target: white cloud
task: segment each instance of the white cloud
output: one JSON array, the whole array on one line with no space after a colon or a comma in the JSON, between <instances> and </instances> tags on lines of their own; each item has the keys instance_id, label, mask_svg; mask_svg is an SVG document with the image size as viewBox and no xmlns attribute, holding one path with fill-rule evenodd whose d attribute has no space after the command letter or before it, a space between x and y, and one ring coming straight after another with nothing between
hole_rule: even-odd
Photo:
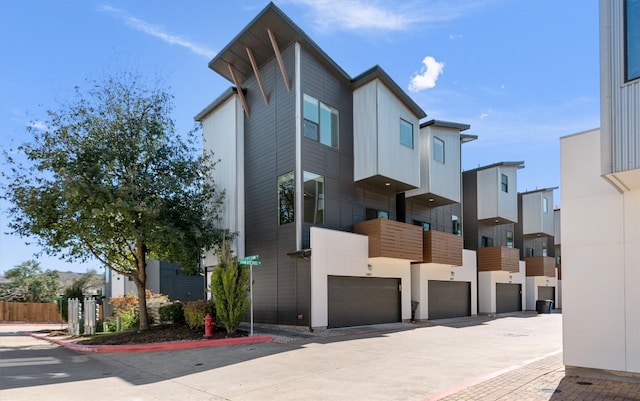
<instances>
[{"instance_id":1,"label":"white cloud","mask_svg":"<svg viewBox=\"0 0 640 401\"><path fill-rule=\"evenodd\" d=\"M444 63L436 61L435 57L427 56L422 60L423 66L419 72L411 78L408 89L413 92L417 92L435 87L437 79L443 71L444 67Z\"/></svg>"},{"instance_id":2,"label":"white cloud","mask_svg":"<svg viewBox=\"0 0 640 401\"><path fill-rule=\"evenodd\" d=\"M484 119L490 115L487 113L483 113L480 115L480 119Z\"/></svg>"},{"instance_id":3,"label":"white cloud","mask_svg":"<svg viewBox=\"0 0 640 401\"><path fill-rule=\"evenodd\" d=\"M440 0L432 1L427 5L422 1L417 0L409 1L350 0L290 0L286 2L308 6L313 11L309 14L312 18L317 28L323 31L340 29L345 30L367 30L404 31L414 29L417 24L447 21L457 18L469 10L478 7L484 1L462 1Z\"/></svg>"},{"instance_id":4,"label":"white cloud","mask_svg":"<svg viewBox=\"0 0 640 401\"><path fill-rule=\"evenodd\" d=\"M453 34L449 34L449 38L452 40L458 39L462 39L463 37L463 35L461 34L455 34L451 33Z\"/></svg>"},{"instance_id":5,"label":"white cloud","mask_svg":"<svg viewBox=\"0 0 640 401\"><path fill-rule=\"evenodd\" d=\"M45 131L49 129L48 125L44 122L39 120L34 120L36 121L31 121L28 125L29 127L34 128L38 130Z\"/></svg>"},{"instance_id":6,"label":"white cloud","mask_svg":"<svg viewBox=\"0 0 640 401\"><path fill-rule=\"evenodd\" d=\"M107 13L125 22L129 27L160 39L166 43L173 44L183 47L198 55L206 57L210 59L214 57L216 53L206 47L187 40L179 36L173 35L164 31L164 29L160 26L152 24L131 15L125 11L107 5L99 6L99 11Z\"/></svg>"}]
</instances>

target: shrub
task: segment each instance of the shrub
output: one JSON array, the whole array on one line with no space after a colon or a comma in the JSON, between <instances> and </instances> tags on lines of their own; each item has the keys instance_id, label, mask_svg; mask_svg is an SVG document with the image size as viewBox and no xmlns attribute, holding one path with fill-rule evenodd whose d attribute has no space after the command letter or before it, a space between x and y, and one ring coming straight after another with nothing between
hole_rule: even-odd
<instances>
[{"instance_id":1,"label":"shrub","mask_svg":"<svg viewBox=\"0 0 640 401\"><path fill-rule=\"evenodd\" d=\"M164 324L167 323L181 324L185 323L185 317L183 309L183 305L180 303L172 303L170 304L164 305L159 308L159 313L160 323Z\"/></svg>"},{"instance_id":2,"label":"shrub","mask_svg":"<svg viewBox=\"0 0 640 401\"><path fill-rule=\"evenodd\" d=\"M208 313L215 320L216 310L213 301L201 300L194 301L185 303L183 308L184 312L184 317L187 325L194 330L204 328L204 319Z\"/></svg>"},{"instance_id":3,"label":"shrub","mask_svg":"<svg viewBox=\"0 0 640 401\"><path fill-rule=\"evenodd\" d=\"M113 315L116 317L120 317L122 330L139 326L138 298L135 294L131 293L124 296L114 297L109 300L109 304L114 307ZM169 301L168 300L168 296L160 294L155 294L148 290L146 290L147 305L151 305ZM153 316L150 312L149 308L147 308L147 312L149 324L153 324Z\"/></svg>"},{"instance_id":4,"label":"shrub","mask_svg":"<svg viewBox=\"0 0 640 401\"><path fill-rule=\"evenodd\" d=\"M249 269L241 266L238 262L237 257L233 256L227 243L223 243L219 255L220 262L213 272L211 283L211 290L213 294L218 320L225 328L228 334L234 334L242 318L246 313L250 305L248 293L249 279Z\"/></svg>"}]
</instances>

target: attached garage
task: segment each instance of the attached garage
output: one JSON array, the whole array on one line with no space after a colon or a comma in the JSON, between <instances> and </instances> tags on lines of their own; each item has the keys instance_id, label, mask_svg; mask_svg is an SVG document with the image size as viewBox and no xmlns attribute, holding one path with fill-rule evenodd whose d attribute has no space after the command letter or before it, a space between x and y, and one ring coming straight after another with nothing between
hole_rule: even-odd
<instances>
[{"instance_id":1,"label":"attached garage","mask_svg":"<svg viewBox=\"0 0 640 401\"><path fill-rule=\"evenodd\" d=\"M444 281L428 280L428 319L437 319L458 317L471 316L471 282Z\"/></svg>"},{"instance_id":2,"label":"attached garage","mask_svg":"<svg viewBox=\"0 0 640 401\"><path fill-rule=\"evenodd\" d=\"M556 308L555 291L555 287L539 286L538 287L538 300L552 300L553 302L553 306L554 310Z\"/></svg>"},{"instance_id":3,"label":"attached garage","mask_svg":"<svg viewBox=\"0 0 640 401\"><path fill-rule=\"evenodd\" d=\"M397 322L401 321L401 293L400 289L401 279L395 278L328 276L328 327L332 328L387 323Z\"/></svg>"},{"instance_id":4,"label":"attached garage","mask_svg":"<svg viewBox=\"0 0 640 401\"><path fill-rule=\"evenodd\" d=\"M522 311L522 284L502 283L496 283L496 313L504 313Z\"/></svg>"}]
</instances>

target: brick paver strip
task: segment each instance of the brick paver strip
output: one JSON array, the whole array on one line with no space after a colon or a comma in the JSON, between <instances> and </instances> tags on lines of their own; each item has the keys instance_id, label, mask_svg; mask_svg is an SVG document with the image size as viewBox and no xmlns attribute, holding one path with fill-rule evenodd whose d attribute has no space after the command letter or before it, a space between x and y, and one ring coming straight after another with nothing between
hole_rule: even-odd
<instances>
[{"instance_id":1,"label":"brick paver strip","mask_svg":"<svg viewBox=\"0 0 640 401\"><path fill-rule=\"evenodd\" d=\"M632 383L590 378L586 378L565 376L564 366L561 352L508 371L477 384L473 384L453 394L449 392L427 400L432 401L464 401L468 400L481 401L582 401L640 401L640 383Z\"/></svg>"}]
</instances>

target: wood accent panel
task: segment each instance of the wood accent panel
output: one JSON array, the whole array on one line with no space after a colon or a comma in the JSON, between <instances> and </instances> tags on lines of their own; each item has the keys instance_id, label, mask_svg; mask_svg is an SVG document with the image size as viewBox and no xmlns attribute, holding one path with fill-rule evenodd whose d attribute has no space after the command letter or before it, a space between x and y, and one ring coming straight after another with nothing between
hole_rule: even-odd
<instances>
[{"instance_id":1,"label":"wood accent panel","mask_svg":"<svg viewBox=\"0 0 640 401\"><path fill-rule=\"evenodd\" d=\"M462 255L463 241L462 237L457 235L434 230L423 232L423 263L436 263L454 266L461 266L463 263Z\"/></svg>"},{"instance_id":2,"label":"wood accent panel","mask_svg":"<svg viewBox=\"0 0 640 401\"><path fill-rule=\"evenodd\" d=\"M555 258L547 256L537 256L533 257L528 257L524 259L526 266L526 276L538 276L555 277L555 268L556 266L555 262Z\"/></svg>"},{"instance_id":3,"label":"wood accent panel","mask_svg":"<svg viewBox=\"0 0 640 401\"><path fill-rule=\"evenodd\" d=\"M502 246L497 246L495 247L491 247L481 248L477 250L477 255L478 271L498 271L519 272L519 249L515 248L510 248Z\"/></svg>"},{"instance_id":4,"label":"wood accent panel","mask_svg":"<svg viewBox=\"0 0 640 401\"><path fill-rule=\"evenodd\" d=\"M358 223L354 225L354 233L363 234L369 236L369 257L385 257L415 261L421 261L423 257L423 246L422 229L421 227L385 219L375 219Z\"/></svg>"},{"instance_id":5,"label":"wood accent panel","mask_svg":"<svg viewBox=\"0 0 640 401\"><path fill-rule=\"evenodd\" d=\"M562 280L562 271L561 264L557 264L556 266L558 270L557 271L557 276L558 280Z\"/></svg>"}]
</instances>

